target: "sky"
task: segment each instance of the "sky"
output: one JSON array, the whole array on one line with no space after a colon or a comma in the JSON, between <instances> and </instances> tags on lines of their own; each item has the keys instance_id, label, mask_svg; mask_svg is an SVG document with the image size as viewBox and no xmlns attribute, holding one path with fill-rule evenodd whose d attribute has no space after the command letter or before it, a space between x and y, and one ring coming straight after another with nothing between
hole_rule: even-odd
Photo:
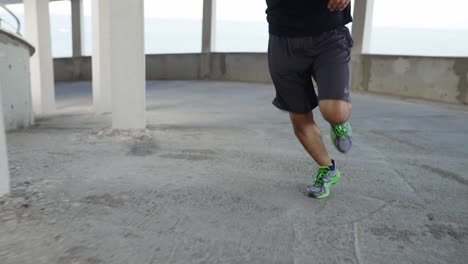
<instances>
[{"instance_id":1,"label":"sky","mask_svg":"<svg viewBox=\"0 0 468 264\"><path fill-rule=\"evenodd\" d=\"M468 0L375 0L373 23L374 27L428 28L437 29L464 29L468 30L468 15L466 15L468 8ZM175 19L201 19L202 15L202 4L203 0L145 0L145 16L149 17ZM265 13L266 5L265 0L217 0L217 20L223 20L246 21L265 21ZM51 2L50 9L51 14L59 15L70 15L70 4L67 0L66 1ZM84 0L84 11L86 16L90 16L91 11L91 0ZM23 13L22 7L17 5L9 5L14 12Z\"/></svg>"},{"instance_id":2,"label":"sky","mask_svg":"<svg viewBox=\"0 0 468 264\"><path fill-rule=\"evenodd\" d=\"M467 17L468 4L468 0L395 0L375 0L373 23L374 27L404 27L442 29L440 28L453 29L468 29L468 15Z\"/></svg>"}]
</instances>

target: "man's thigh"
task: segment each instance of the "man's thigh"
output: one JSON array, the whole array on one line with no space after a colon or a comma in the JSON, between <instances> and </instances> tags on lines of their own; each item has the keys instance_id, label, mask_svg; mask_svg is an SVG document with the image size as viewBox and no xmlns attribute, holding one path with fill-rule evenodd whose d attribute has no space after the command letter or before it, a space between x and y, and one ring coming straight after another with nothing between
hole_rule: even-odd
<instances>
[{"instance_id":1,"label":"man's thigh","mask_svg":"<svg viewBox=\"0 0 468 264\"><path fill-rule=\"evenodd\" d=\"M320 47L314 63L312 74L317 84L318 94L319 100L325 100L329 99L334 100L342 100L350 103L350 61L351 49L353 45L352 39L348 29L344 27L335 30L326 36L328 38L323 41L328 42L328 45Z\"/></svg>"},{"instance_id":2,"label":"man's thigh","mask_svg":"<svg viewBox=\"0 0 468 264\"><path fill-rule=\"evenodd\" d=\"M270 73L276 90L276 97L273 102L275 106L282 110L294 113L305 113L309 112L318 106L318 99L315 93L311 77L312 71L312 59L303 55L303 40L299 38L286 38L270 35L268 56Z\"/></svg>"}]
</instances>

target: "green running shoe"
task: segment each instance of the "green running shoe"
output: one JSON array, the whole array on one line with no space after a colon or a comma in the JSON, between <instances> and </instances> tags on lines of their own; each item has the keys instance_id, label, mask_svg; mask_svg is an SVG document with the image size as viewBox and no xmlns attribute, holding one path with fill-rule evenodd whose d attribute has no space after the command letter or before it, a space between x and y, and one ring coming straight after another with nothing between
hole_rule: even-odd
<instances>
[{"instance_id":1,"label":"green running shoe","mask_svg":"<svg viewBox=\"0 0 468 264\"><path fill-rule=\"evenodd\" d=\"M341 178L341 174L335 165L335 170L332 171L329 167L325 166L320 166L315 176L315 180L314 184L307 187L306 194L310 197L320 199L328 197L330 194L330 187L338 182ZM333 161L334 164L336 163Z\"/></svg>"},{"instance_id":2,"label":"green running shoe","mask_svg":"<svg viewBox=\"0 0 468 264\"><path fill-rule=\"evenodd\" d=\"M334 126L332 124L330 131L330 137L333 144L336 148L336 149L342 153L346 153L351 149L352 145L352 130L351 126L349 122L340 125Z\"/></svg>"}]
</instances>

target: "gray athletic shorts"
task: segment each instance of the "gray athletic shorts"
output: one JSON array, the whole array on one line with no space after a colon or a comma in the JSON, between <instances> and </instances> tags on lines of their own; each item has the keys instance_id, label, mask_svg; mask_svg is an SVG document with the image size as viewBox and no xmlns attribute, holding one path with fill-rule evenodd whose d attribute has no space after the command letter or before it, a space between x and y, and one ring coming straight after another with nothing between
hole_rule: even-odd
<instances>
[{"instance_id":1,"label":"gray athletic shorts","mask_svg":"<svg viewBox=\"0 0 468 264\"><path fill-rule=\"evenodd\" d=\"M294 113L307 113L317 107L319 100L328 99L335 99L350 102L349 88L350 78L350 73L349 66L351 49L353 45L353 40L347 27L344 26L317 36L305 37L283 37L270 35L268 52L270 73L276 90L276 97L273 102L275 106L282 110ZM318 97L311 78L314 79L318 87Z\"/></svg>"}]
</instances>

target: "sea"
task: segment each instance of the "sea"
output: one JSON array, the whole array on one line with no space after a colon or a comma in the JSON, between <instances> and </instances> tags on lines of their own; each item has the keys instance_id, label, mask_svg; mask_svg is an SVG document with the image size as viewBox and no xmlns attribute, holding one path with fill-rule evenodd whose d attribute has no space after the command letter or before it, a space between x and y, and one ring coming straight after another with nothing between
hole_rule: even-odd
<instances>
[{"instance_id":1,"label":"sea","mask_svg":"<svg viewBox=\"0 0 468 264\"><path fill-rule=\"evenodd\" d=\"M468 30L434 29L420 28L374 27L372 31L370 49L366 52L370 54L395 55L426 56L459 57L468 57ZM145 48L147 54L199 53L201 49L201 39L202 23L201 19L173 19L145 18ZM268 28L266 22L250 21L234 21L218 20L216 26L216 37L215 52L267 52ZM71 20L70 16L51 15L51 32L53 57L68 57L72 56ZM83 23L83 55L92 55L91 18L85 15ZM24 21L24 17L19 15L20 21Z\"/></svg>"}]
</instances>

